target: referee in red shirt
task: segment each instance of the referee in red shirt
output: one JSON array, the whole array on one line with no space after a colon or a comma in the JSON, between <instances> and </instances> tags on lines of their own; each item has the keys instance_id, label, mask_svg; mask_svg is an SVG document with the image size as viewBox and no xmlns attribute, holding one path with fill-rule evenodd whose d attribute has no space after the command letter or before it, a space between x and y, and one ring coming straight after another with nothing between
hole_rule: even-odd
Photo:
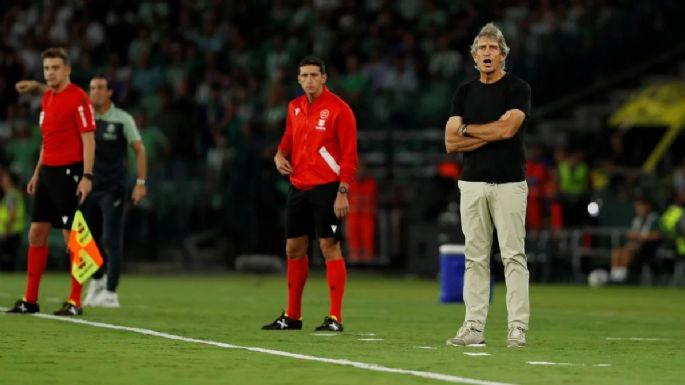
<instances>
[{"instance_id":1,"label":"referee in red shirt","mask_svg":"<svg viewBox=\"0 0 685 385\"><path fill-rule=\"evenodd\" d=\"M27 192L35 197L32 221L29 233L29 244L27 268L27 285L24 297L18 301L8 313L35 313L40 311L37 301L41 277L47 263L48 253L47 245L49 233L52 227L61 228L66 242L74 214L79 205L91 191L92 185L95 144L94 135L95 126L94 111L89 97L85 91L70 82L71 65L67 52L62 48L50 48L42 53L44 76L49 90L43 94L41 105L40 123L42 138L42 145L39 159L32 177L27 186ZM74 316L82 314L80 301L82 286L72 276L71 281L71 291L68 299L54 315Z\"/></svg>"},{"instance_id":2,"label":"referee in red shirt","mask_svg":"<svg viewBox=\"0 0 685 385\"><path fill-rule=\"evenodd\" d=\"M288 194L286 212L286 236L288 303L287 310L272 323L262 326L266 330L302 329L301 300L308 273L308 259L306 255L311 237L317 236L326 262L327 278L330 300L330 311L316 331L343 332L342 303L346 280L346 269L340 246L341 220L347 215L349 208L347 195L349 186L355 175L358 162L355 118L348 104L327 89L325 83L327 78L324 61L314 57L307 57L300 62L298 81L304 91L303 95L292 100L289 104L285 131L274 159L277 170L283 175L290 175L291 186Z\"/></svg>"}]
</instances>

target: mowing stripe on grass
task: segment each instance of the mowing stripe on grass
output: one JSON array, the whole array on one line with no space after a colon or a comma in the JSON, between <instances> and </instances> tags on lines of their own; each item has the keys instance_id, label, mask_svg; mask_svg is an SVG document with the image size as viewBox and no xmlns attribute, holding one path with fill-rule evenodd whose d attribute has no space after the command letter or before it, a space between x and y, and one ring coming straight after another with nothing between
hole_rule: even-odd
<instances>
[{"instance_id":1,"label":"mowing stripe on grass","mask_svg":"<svg viewBox=\"0 0 685 385\"><path fill-rule=\"evenodd\" d=\"M379 372L402 374L453 383L463 384L486 385L513 385L513 384L482 380L432 372L403 369L381 366L381 365L359 362L343 359L336 359L307 355L257 347L241 346L214 341L191 338L140 328L123 326L99 322L89 321L83 319L55 316L44 314L35 314L36 317L47 319L86 325L105 329L109 329L129 332L179 341L193 343L208 345L228 349L238 349L267 354L309 361L321 362L344 366L349 366L361 369ZM0 307L0 311L4 311L8 309Z\"/></svg>"}]
</instances>

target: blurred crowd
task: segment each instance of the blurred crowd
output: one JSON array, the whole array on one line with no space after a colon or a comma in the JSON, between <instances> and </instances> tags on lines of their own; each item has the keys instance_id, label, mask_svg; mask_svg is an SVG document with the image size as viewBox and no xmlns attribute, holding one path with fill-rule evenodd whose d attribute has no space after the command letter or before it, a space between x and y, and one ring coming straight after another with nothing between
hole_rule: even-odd
<instances>
[{"instance_id":1,"label":"blurred crowd","mask_svg":"<svg viewBox=\"0 0 685 385\"><path fill-rule=\"evenodd\" d=\"M542 106L612 74L634 61L669 47L672 41L668 36L677 36L684 3L676 0L645 1L519 0L492 2L441 0L321 0L299 1L277 0L234 1L203 0L129 1L42 0L16 2L0 1L0 158L24 183L33 171L40 144L38 121L39 95L18 95L12 87L19 79L42 79L40 52L50 46L66 46L72 58L72 81L86 89L91 76L102 73L112 81L114 103L134 114L151 162L150 212L162 204L188 213L182 221L161 212L139 221L161 222L167 235L177 230L215 224L234 232L247 250L264 243L263 234L274 231L273 223L278 223L287 184L272 168L272 154L283 130L288 100L300 93L296 80L296 64L304 55L313 54L326 60L330 88L347 100L356 113L359 130L417 130L442 127L448 115L452 92L461 81L475 76L468 48L481 25L494 20L502 29L512 50L506 62L507 69L532 83L534 106ZM196 206L206 207L198 218ZM540 209L549 216L553 209Z\"/></svg>"}]
</instances>

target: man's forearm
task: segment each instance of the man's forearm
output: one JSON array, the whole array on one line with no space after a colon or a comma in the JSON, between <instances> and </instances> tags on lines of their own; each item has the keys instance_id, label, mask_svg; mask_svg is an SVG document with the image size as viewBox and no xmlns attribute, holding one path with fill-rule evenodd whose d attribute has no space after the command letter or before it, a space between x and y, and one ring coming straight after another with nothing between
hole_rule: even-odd
<instances>
[{"instance_id":1,"label":"man's forearm","mask_svg":"<svg viewBox=\"0 0 685 385\"><path fill-rule=\"evenodd\" d=\"M473 141L475 142L464 143L457 152L469 152L485 146L488 142L487 142L483 140ZM474 138L472 139L476 139L478 138Z\"/></svg>"},{"instance_id":2,"label":"man's forearm","mask_svg":"<svg viewBox=\"0 0 685 385\"><path fill-rule=\"evenodd\" d=\"M92 174L93 170L94 159L95 153L95 141L93 132L80 134L82 135L83 149L83 172L86 173Z\"/></svg>"},{"instance_id":3,"label":"man's forearm","mask_svg":"<svg viewBox=\"0 0 685 385\"><path fill-rule=\"evenodd\" d=\"M487 141L477 138L466 137L462 137L457 135L451 135L446 138L445 143L447 153L458 152L465 152L472 151L483 146L487 144Z\"/></svg>"},{"instance_id":4,"label":"man's forearm","mask_svg":"<svg viewBox=\"0 0 685 385\"><path fill-rule=\"evenodd\" d=\"M489 142L505 140L509 139L515 136L525 120L526 114L519 109L510 109L505 112L498 120L483 124L469 124L465 129L464 136L479 138Z\"/></svg>"},{"instance_id":5,"label":"man's forearm","mask_svg":"<svg viewBox=\"0 0 685 385\"><path fill-rule=\"evenodd\" d=\"M42 167L43 155L43 148L41 145L38 162L36 164L34 171L34 175L39 175L41 167Z\"/></svg>"},{"instance_id":6,"label":"man's forearm","mask_svg":"<svg viewBox=\"0 0 685 385\"><path fill-rule=\"evenodd\" d=\"M510 138L506 125L500 120L484 124L469 124L467 128L467 133L469 137L481 139L489 142L505 140Z\"/></svg>"},{"instance_id":7,"label":"man's forearm","mask_svg":"<svg viewBox=\"0 0 685 385\"><path fill-rule=\"evenodd\" d=\"M34 90L40 92L41 94L46 92L49 88L46 84L36 81L35 80Z\"/></svg>"},{"instance_id":8,"label":"man's forearm","mask_svg":"<svg viewBox=\"0 0 685 385\"><path fill-rule=\"evenodd\" d=\"M137 154L136 158L137 174L137 178L140 179L146 179L147 177L147 157L145 152L143 149L142 153Z\"/></svg>"},{"instance_id":9,"label":"man's forearm","mask_svg":"<svg viewBox=\"0 0 685 385\"><path fill-rule=\"evenodd\" d=\"M134 152L136 158L136 162L137 178L140 179L146 179L147 175L147 156L144 144L140 141L134 141L131 145Z\"/></svg>"}]
</instances>

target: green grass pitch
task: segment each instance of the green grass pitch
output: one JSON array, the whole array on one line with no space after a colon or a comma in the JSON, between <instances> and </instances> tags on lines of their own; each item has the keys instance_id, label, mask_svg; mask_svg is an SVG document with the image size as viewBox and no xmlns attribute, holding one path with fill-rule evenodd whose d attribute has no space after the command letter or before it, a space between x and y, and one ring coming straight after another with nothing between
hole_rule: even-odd
<instances>
[{"instance_id":1,"label":"green grass pitch","mask_svg":"<svg viewBox=\"0 0 685 385\"><path fill-rule=\"evenodd\" d=\"M260 331L260 326L275 319L287 301L283 276L212 275L208 276L124 276L120 290L121 309L85 309L84 320L152 330L190 338L334 359L342 359L387 367L457 376L484 384L489 381L511 384L685 384L685 293L684 289L612 287L595 289L570 286L531 286L531 326L526 349L505 348L506 330L505 292L503 283L497 283L486 332L487 348L460 348L445 346L445 339L454 334L463 317L463 305L437 303L439 285L435 281L350 273L344 306L345 333L333 336L314 335L313 328L321 322L329 307L324 275L313 273L306 287L303 306L304 331ZM232 349L34 317L1 314L0 319L0 385L43 384L251 384L444 384L448 382L400 373L390 373L238 349ZM67 273L45 275L39 301L44 314L57 309L69 290ZM24 274L0 274L0 306L9 307L24 291ZM564 365L531 365L527 362L546 362ZM485 356L470 356L463 353L489 353Z\"/></svg>"}]
</instances>

